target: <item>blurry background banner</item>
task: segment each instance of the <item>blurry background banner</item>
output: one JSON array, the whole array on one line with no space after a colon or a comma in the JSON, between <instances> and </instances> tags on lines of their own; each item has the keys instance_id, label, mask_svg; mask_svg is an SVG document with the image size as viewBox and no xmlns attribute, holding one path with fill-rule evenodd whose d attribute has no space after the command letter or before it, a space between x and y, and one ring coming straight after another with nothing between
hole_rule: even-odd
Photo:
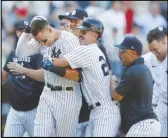
<instances>
[{"instance_id":1,"label":"blurry background banner","mask_svg":"<svg viewBox=\"0 0 168 138\"><path fill-rule=\"evenodd\" d=\"M112 45L121 43L125 35L134 35L142 41L144 48L143 54L144 53L148 52L148 49L146 37L148 31L158 26L163 26L167 27L167 20L168 22L167 13L167 1L105 1L2 1L2 46L1 44L2 52L2 57L1 55L2 63L2 67L3 67L7 57L9 55L10 51L16 48L17 40L15 33L15 27L17 22L21 20L29 20L36 15L40 15L46 17L51 25L54 27L59 28L59 20L58 15L63 14L66 12L70 12L77 8L81 8L87 11L88 15L99 19L103 22L104 26L104 33L101 40L107 52L112 68L113 73L119 78L121 77L122 67L118 57L118 50ZM2 87L2 122L3 124L2 129L4 128L5 118L8 113L10 107L9 102L8 104L11 91L11 81L9 77L9 81Z\"/></svg>"}]
</instances>

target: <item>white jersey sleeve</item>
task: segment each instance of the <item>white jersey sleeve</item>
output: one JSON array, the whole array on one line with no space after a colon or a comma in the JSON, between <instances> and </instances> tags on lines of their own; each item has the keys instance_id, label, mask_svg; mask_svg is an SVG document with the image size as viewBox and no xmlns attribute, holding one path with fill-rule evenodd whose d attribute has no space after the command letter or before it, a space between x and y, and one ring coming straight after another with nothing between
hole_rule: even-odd
<instances>
[{"instance_id":1,"label":"white jersey sleeve","mask_svg":"<svg viewBox=\"0 0 168 138\"><path fill-rule=\"evenodd\" d=\"M40 45L37 41L36 42L34 38L31 38L31 41L30 38L30 34L23 32L21 36L18 41L15 54L16 54L17 57L21 58L25 57L39 53L40 53Z\"/></svg>"},{"instance_id":2,"label":"white jersey sleeve","mask_svg":"<svg viewBox=\"0 0 168 138\"><path fill-rule=\"evenodd\" d=\"M64 34L66 38L67 36L67 38L63 45L65 53L64 51L65 55L66 54L72 51L78 47L80 47L80 45L78 37L77 37L74 35L68 32L63 31L66 32Z\"/></svg>"},{"instance_id":3,"label":"white jersey sleeve","mask_svg":"<svg viewBox=\"0 0 168 138\"><path fill-rule=\"evenodd\" d=\"M72 69L77 68L90 68L92 63L92 51L90 47L86 46L80 46L80 47L69 53L65 55L64 56L64 57L68 62Z\"/></svg>"}]
</instances>

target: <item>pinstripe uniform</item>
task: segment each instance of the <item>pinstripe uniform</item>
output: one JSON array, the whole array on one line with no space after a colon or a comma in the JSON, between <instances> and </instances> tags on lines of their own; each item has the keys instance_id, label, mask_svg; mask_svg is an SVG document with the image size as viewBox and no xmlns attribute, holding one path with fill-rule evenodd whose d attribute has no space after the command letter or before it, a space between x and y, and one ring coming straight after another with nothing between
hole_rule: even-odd
<instances>
[{"instance_id":1,"label":"pinstripe uniform","mask_svg":"<svg viewBox=\"0 0 168 138\"><path fill-rule=\"evenodd\" d=\"M46 86L44 87L37 110L37 114L35 120L35 125L34 136L51 136L54 132L56 137L57 136L75 136L76 134L76 127L77 127L79 111L81 106L81 97L80 93L77 93L77 89L76 88L77 82L60 77L57 75L51 72L47 71L44 72L45 82ZM70 33L65 31L61 31L61 34L58 40L50 47L43 46L39 46L36 42L32 40L29 44L29 53L36 53L40 51L43 56L49 58L58 57L63 55L71 51L80 45L77 37ZM63 90L61 91L51 91L51 89L47 87L47 83L48 84L55 86L62 86ZM26 36L25 32L21 37L20 43L24 40L25 42ZM66 87L73 87L74 90L70 91L66 91ZM29 54L25 50L23 55Z\"/></svg>"},{"instance_id":2,"label":"pinstripe uniform","mask_svg":"<svg viewBox=\"0 0 168 138\"><path fill-rule=\"evenodd\" d=\"M158 105L156 108L156 113L161 124L161 135L159 136L163 137L167 137L168 136L167 133L168 133L167 130L168 132L167 127L167 110L168 106L167 99L168 98L167 95L168 91L167 90L167 74L164 70L164 72L161 73L163 73L162 84L160 87L160 90L161 94L159 98Z\"/></svg>"},{"instance_id":3,"label":"pinstripe uniform","mask_svg":"<svg viewBox=\"0 0 168 138\"><path fill-rule=\"evenodd\" d=\"M158 104L155 111L161 124L161 136L163 137L167 137L168 130L167 129L167 110L168 106L167 97L168 99L167 94L167 72L166 74L167 68L167 56L166 58L162 63L158 70L160 72L161 76L161 78L159 78L161 81L161 83L158 88L159 90L159 97Z\"/></svg>"},{"instance_id":4,"label":"pinstripe uniform","mask_svg":"<svg viewBox=\"0 0 168 138\"><path fill-rule=\"evenodd\" d=\"M13 110L12 106L7 117L7 120L4 133L4 137L12 137L10 136L15 137L15 136L18 137L24 136L23 135L27 130L28 135L32 137L33 136L34 126L34 122L37 109L38 108L32 109L34 110L24 111L18 111L14 109Z\"/></svg>"},{"instance_id":5,"label":"pinstripe uniform","mask_svg":"<svg viewBox=\"0 0 168 138\"><path fill-rule=\"evenodd\" d=\"M135 124L131 127L126 135L126 137L159 137L160 135L160 122L159 122L154 119L149 119L141 121L136 124Z\"/></svg>"},{"instance_id":6,"label":"pinstripe uniform","mask_svg":"<svg viewBox=\"0 0 168 138\"><path fill-rule=\"evenodd\" d=\"M145 64L150 70L152 74L152 76L154 83L153 90L153 94L152 103L153 109L155 112L155 109L157 105L159 98L159 87L161 83L161 79L159 79L161 74L160 73L158 70L157 66L160 64L155 55L151 52L148 53L142 56L144 58Z\"/></svg>"},{"instance_id":7,"label":"pinstripe uniform","mask_svg":"<svg viewBox=\"0 0 168 138\"><path fill-rule=\"evenodd\" d=\"M146 64L149 68L152 74L153 80L154 78L154 83L153 90L155 95L154 100L156 101L157 98L157 105L154 109L155 112L161 124L161 136L167 136L167 76L166 72L167 68L167 56L163 62L159 62L156 57L153 53L149 53L144 56L144 57Z\"/></svg>"},{"instance_id":8,"label":"pinstripe uniform","mask_svg":"<svg viewBox=\"0 0 168 138\"><path fill-rule=\"evenodd\" d=\"M82 46L77 49L66 55L64 55L64 57L68 62L70 64L71 68L82 68L83 81L82 82L83 95L84 95L87 102L90 107L93 106L92 111L91 109L90 117L88 125L86 129L85 136L89 136L93 137L100 136L116 136L119 128L120 122L120 115L119 108L111 98L110 87L110 78L109 71L108 67L106 63L106 59L104 55L100 49L98 47L96 43L85 46Z\"/></svg>"}]
</instances>

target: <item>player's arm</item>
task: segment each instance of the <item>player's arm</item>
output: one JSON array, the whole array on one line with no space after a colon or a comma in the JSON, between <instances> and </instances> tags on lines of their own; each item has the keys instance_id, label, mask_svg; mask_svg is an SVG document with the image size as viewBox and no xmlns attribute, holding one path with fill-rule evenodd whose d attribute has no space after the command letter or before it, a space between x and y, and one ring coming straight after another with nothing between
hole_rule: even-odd
<instances>
[{"instance_id":1,"label":"player's arm","mask_svg":"<svg viewBox=\"0 0 168 138\"><path fill-rule=\"evenodd\" d=\"M127 95L128 95L131 90L132 86L132 81L133 83L131 76L132 76L131 73L132 75L131 71L127 72L123 75L123 76L118 84L116 83L116 79L113 77L111 77L111 80L110 85L113 99L118 100L116 101L120 101Z\"/></svg>"},{"instance_id":2,"label":"player's arm","mask_svg":"<svg viewBox=\"0 0 168 138\"><path fill-rule=\"evenodd\" d=\"M67 66L67 64L62 64L62 62L63 61L62 58L55 58L58 62L59 63L61 63L61 64L57 64L57 62L55 63L58 65L56 65L52 62L49 60L48 59L43 61L43 69L47 70L56 74L60 76L60 77L64 77L68 79L76 81L80 81L81 79L81 73L80 71L76 69L67 68L64 66ZM60 66L62 65L63 67Z\"/></svg>"},{"instance_id":3,"label":"player's arm","mask_svg":"<svg viewBox=\"0 0 168 138\"><path fill-rule=\"evenodd\" d=\"M121 101L123 98L123 96L119 94L115 91L116 86L117 86L115 78L113 76L111 77L110 86L111 90L113 99L118 100L116 101Z\"/></svg>"},{"instance_id":4,"label":"player's arm","mask_svg":"<svg viewBox=\"0 0 168 138\"><path fill-rule=\"evenodd\" d=\"M8 69L12 72L16 72L22 74L23 74L31 78L32 79L36 80L37 81L44 81L44 71L41 67L41 69L34 70L36 69L31 69L24 67L17 63L13 62L9 62L7 65Z\"/></svg>"},{"instance_id":5,"label":"player's arm","mask_svg":"<svg viewBox=\"0 0 168 138\"><path fill-rule=\"evenodd\" d=\"M55 66L62 67L70 67L69 63L68 62L64 57L59 57L61 58L53 58L52 61Z\"/></svg>"},{"instance_id":6,"label":"player's arm","mask_svg":"<svg viewBox=\"0 0 168 138\"><path fill-rule=\"evenodd\" d=\"M7 80L9 73L4 70L3 68L2 71L2 85L7 82Z\"/></svg>"},{"instance_id":7,"label":"player's arm","mask_svg":"<svg viewBox=\"0 0 168 138\"><path fill-rule=\"evenodd\" d=\"M25 30L20 37L18 41L15 54L18 58L22 58L25 57L39 53L40 53L40 45L39 43L35 41L35 39L30 37L30 29L28 25Z\"/></svg>"}]
</instances>

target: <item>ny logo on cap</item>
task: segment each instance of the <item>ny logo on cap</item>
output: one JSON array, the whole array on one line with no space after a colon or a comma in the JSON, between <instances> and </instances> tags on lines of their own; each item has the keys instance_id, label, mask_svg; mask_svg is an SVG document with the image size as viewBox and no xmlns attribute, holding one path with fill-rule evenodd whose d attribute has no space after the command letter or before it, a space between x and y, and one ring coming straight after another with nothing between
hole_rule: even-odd
<instances>
[{"instance_id":1,"label":"ny logo on cap","mask_svg":"<svg viewBox=\"0 0 168 138\"><path fill-rule=\"evenodd\" d=\"M24 25L28 26L26 25L28 25L28 21L24 21Z\"/></svg>"},{"instance_id":2,"label":"ny logo on cap","mask_svg":"<svg viewBox=\"0 0 168 138\"><path fill-rule=\"evenodd\" d=\"M131 49L134 49L133 45L132 47L131 45Z\"/></svg>"},{"instance_id":3,"label":"ny logo on cap","mask_svg":"<svg viewBox=\"0 0 168 138\"><path fill-rule=\"evenodd\" d=\"M161 31L163 31L163 27L161 26L157 28Z\"/></svg>"},{"instance_id":4,"label":"ny logo on cap","mask_svg":"<svg viewBox=\"0 0 168 138\"><path fill-rule=\"evenodd\" d=\"M72 15L75 15L76 13L76 11L74 11L73 10Z\"/></svg>"}]
</instances>

